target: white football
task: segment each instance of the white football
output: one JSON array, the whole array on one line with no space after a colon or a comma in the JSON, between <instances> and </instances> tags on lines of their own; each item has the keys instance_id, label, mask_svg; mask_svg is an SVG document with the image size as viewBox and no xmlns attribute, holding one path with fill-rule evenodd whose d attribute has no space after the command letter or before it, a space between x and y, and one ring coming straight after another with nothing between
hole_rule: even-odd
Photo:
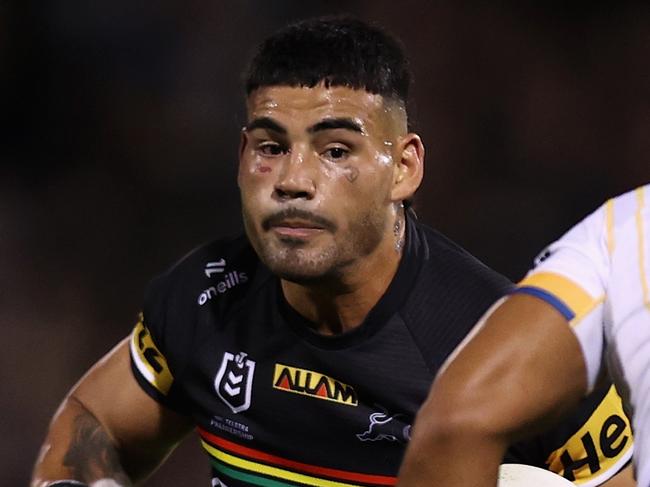
<instances>
[{"instance_id":1,"label":"white football","mask_svg":"<svg viewBox=\"0 0 650 487\"><path fill-rule=\"evenodd\" d=\"M499 469L498 482L498 487L574 487L573 483L558 475L549 471L540 468L522 464L502 464Z\"/></svg>"}]
</instances>

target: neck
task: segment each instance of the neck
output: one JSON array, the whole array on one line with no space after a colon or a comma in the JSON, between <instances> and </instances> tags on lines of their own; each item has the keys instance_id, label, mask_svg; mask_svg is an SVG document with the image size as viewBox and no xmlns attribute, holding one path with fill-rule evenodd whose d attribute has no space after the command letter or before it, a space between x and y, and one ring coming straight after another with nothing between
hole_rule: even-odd
<instances>
[{"instance_id":1,"label":"neck","mask_svg":"<svg viewBox=\"0 0 650 487\"><path fill-rule=\"evenodd\" d=\"M307 285L281 280L282 289L287 302L300 314L315 324L316 331L326 335L340 334L358 327L377 303L386 291L395 275L401 259L405 234L405 222L404 211L399 209L389 234L372 254L359 259L345 268L340 276L335 280Z\"/></svg>"}]
</instances>

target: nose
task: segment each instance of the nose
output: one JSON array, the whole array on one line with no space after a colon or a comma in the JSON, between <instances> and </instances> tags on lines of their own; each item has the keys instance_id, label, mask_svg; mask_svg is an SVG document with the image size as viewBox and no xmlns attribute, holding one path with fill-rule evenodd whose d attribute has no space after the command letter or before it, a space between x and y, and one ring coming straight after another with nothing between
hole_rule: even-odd
<instances>
[{"instance_id":1,"label":"nose","mask_svg":"<svg viewBox=\"0 0 650 487\"><path fill-rule=\"evenodd\" d=\"M281 200L288 200L301 199L310 200L314 198L316 189L309 159L308 152L297 147L293 147L284 162L274 186L274 198Z\"/></svg>"}]
</instances>

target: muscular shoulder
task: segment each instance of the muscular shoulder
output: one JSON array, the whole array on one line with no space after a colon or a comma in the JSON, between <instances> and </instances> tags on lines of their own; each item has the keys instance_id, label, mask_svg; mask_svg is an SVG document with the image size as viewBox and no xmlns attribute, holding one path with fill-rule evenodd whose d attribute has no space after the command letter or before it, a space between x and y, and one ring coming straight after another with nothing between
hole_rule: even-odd
<instances>
[{"instance_id":1,"label":"muscular shoulder","mask_svg":"<svg viewBox=\"0 0 650 487\"><path fill-rule=\"evenodd\" d=\"M645 220L650 220L650 215L644 202L650 197L650 184L628 192L609 200L570 229L557 240L542 251L535 260L535 266L528 275L542 274L544 276L534 278L545 284L549 273L567 278L586 288L587 292L600 293L603 281L608 278L611 256L623 241L637 241L636 235L637 227Z\"/></svg>"},{"instance_id":2,"label":"muscular shoulder","mask_svg":"<svg viewBox=\"0 0 650 487\"><path fill-rule=\"evenodd\" d=\"M239 302L246 292L258 266L257 256L244 236L235 238L216 240L201 246L189 253L165 272L152 280L145 293L144 317L146 326L155 336L160 346L166 349L178 348L180 342L188 342L196 331L198 313L203 309L210 308L219 315L225 313Z\"/></svg>"},{"instance_id":3,"label":"muscular shoulder","mask_svg":"<svg viewBox=\"0 0 650 487\"><path fill-rule=\"evenodd\" d=\"M136 378L146 392L155 399L180 412L184 412L186 402L183 397L182 376L193 352L225 317L229 310L241 305L259 264L256 255L243 236L235 239L213 241L192 251L164 273L152 280L146 291L143 313L132 334L131 345L132 368Z\"/></svg>"},{"instance_id":4,"label":"muscular shoulder","mask_svg":"<svg viewBox=\"0 0 650 487\"><path fill-rule=\"evenodd\" d=\"M417 281L415 297L421 298L413 303L415 308L425 308L434 305L449 308L449 312L454 312L469 308L481 313L483 308L490 305L505 293L512 289L512 283L508 279L484 264L460 246L440 233L424 225L418 225L424 251L420 254L421 268Z\"/></svg>"},{"instance_id":5,"label":"muscular shoulder","mask_svg":"<svg viewBox=\"0 0 650 487\"><path fill-rule=\"evenodd\" d=\"M420 265L417 278L403 313L412 334L416 337L433 373L471 329L483 314L494 302L512 289L512 283L505 277L488 267L461 247L440 233L423 225L418 225L417 235L420 240L417 257Z\"/></svg>"},{"instance_id":6,"label":"muscular shoulder","mask_svg":"<svg viewBox=\"0 0 650 487\"><path fill-rule=\"evenodd\" d=\"M185 300L201 305L207 302L200 297L203 290L212 286L218 294L226 294L226 290L231 289L240 284L244 284L241 278L237 279L235 275L247 271L251 272L258 264L257 256L244 236L233 238L212 241L193 250L152 281L149 291L152 296L147 295L147 298L161 298L161 292L167 298L172 297Z\"/></svg>"},{"instance_id":7,"label":"muscular shoulder","mask_svg":"<svg viewBox=\"0 0 650 487\"><path fill-rule=\"evenodd\" d=\"M215 240L204 244L194 249L183 257L157 278L170 283L190 284L194 283L203 284L206 279L215 279L227 272L227 269L237 265L244 266L257 263L257 257L244 235L231 238Z\"/></svg>"},{"instance_id":8,"label":"muscular shoulder","mask_svg":"<svg viewBox=\"0 0 650 487\"><path fill-rule=\"evenodd\" d=\"M509 287L511 283L508 279L487 266L459 245L440 233L422 224L421 229L429 249L429 255L426 261L428 274L441 280L445 280L447 285L463 287L477 284L500 287Z\"/></svg>"}]
</instances>

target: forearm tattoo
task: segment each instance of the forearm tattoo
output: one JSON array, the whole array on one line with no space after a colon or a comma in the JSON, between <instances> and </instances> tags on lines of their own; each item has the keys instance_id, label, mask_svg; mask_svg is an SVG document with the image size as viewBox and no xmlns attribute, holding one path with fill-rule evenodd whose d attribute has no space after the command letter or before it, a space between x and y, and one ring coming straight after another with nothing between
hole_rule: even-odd
<instances>
[{"instance_id":1,"label":"forearm tattoo","mask_svg":"<svg viewBox=\"0 0 650 487\"><path fill-rule=\"evenodd\" d=\"M118 452L108 436L96 418L89 413L82 413L75 418L73 437L63 461L64 465L72 469L75 478L89 483L99 479L113 479L120 485L125 487L132 485L120 464Z\"/></svg>"}]
</instances>

